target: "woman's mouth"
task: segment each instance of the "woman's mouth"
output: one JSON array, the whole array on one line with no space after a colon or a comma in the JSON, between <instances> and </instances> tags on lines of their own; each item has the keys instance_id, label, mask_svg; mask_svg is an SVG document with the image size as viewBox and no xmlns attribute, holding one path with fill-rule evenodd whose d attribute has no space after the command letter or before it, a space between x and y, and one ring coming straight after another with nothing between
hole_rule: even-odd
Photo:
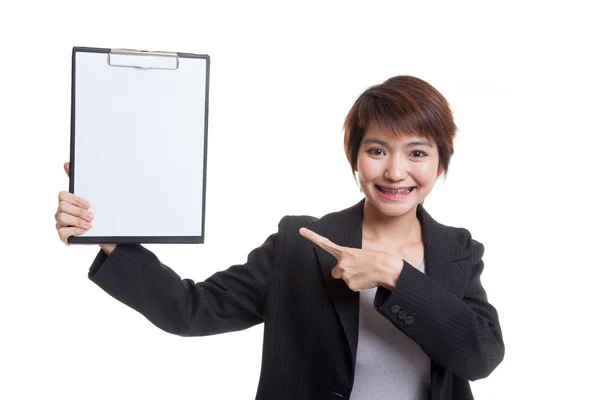
<instances>
[{"instance_id":1,"label":"woman's mouth","mask_svg":"<svg viewBox=\"0 0 600 400\"><path fill-rule=\"evenodd\" d=\"M396 199L408 197L416 188L416 186L405 188L397 189L393 189L375 185L379 193L383 197L387 199Z\"/></svg>"}]
</instances>

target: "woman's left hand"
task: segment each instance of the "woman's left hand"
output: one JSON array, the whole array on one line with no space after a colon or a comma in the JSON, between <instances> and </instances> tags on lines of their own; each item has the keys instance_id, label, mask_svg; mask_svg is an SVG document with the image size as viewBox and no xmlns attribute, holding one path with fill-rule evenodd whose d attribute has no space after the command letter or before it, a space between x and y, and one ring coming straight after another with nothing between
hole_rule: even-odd
<instances>
[{"instance_id":1,"label":"woman's left hand","mask_svg":"<svg viewBox=\"0 0 600 400\"><path fill-rule=\"evenodd\" d=\"M330 240L306 228L302 228L298 231L301 235L314 243L332 255L337 259L338 263L332 270L332 276L336 279L343 279L351 290L357 292L362 290L379 286L384 286L389 290L393 290L404 265L404 260L396 255L382 251L376 251L365 249L350 248L338 245L334 243Z\"/></svg>"}]
</instances>

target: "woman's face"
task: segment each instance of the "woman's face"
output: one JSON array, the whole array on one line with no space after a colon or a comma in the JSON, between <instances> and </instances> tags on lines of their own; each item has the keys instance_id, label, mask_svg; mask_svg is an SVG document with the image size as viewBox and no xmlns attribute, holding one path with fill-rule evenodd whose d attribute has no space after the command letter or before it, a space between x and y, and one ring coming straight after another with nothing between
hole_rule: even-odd
<instances>
[{"instance_id":1,"label":"woman's face","mask_svg":"<svg viewBox=\"0 0 600 400\"><path fill-rule=\"evenodd\" d=\"M359 148L357 163L358 181L367 199L367 202L381 213L388 216L401 216L416 207L432 190L438 177L444 170L439 165L439 155L436 143L428 143L426 139L417 135L408 134L398 136L390 129L372 124L367 130ZM396 190L401 188L413 188L410 192Z\"/></svg>"}]
</instances>

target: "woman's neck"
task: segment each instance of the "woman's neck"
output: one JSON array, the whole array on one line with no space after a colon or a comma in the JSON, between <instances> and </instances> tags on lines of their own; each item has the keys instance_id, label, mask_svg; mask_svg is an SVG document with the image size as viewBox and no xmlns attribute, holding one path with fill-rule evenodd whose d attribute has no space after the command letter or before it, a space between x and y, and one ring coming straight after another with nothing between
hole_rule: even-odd
<instances>
[{"instance_id":1,"label":"woman's neck","mask_svg":"<svg viewBox=\"0 0 600 400\"><path fill-rule=\"evenodd\" d=\"M405 214L397 217L391 217L382 214L366 200L363 211L363 239L380 243L391 243L400 244L418 242L422 242L420 223L416 215L416 206Z\"/></svg>"}]
</instances>

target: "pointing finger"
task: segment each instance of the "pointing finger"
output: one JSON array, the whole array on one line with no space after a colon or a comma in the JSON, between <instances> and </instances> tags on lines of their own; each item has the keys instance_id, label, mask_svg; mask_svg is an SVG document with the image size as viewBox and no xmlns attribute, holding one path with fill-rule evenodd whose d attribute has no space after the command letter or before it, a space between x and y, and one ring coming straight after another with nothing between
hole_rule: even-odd
<instances>
[{"instance_id":1,"label":"pointing finger","mask_svg":"<svg viewBox=\"0 0 600 400\"><path fill-rule=\"evenodd\" d=\"M339 259L341 255L345 248L334 243L330 240L306 228L302 228L298 231L302 236L310 240L321 248L334 256Z\"/></svg>"}]
</instances>

